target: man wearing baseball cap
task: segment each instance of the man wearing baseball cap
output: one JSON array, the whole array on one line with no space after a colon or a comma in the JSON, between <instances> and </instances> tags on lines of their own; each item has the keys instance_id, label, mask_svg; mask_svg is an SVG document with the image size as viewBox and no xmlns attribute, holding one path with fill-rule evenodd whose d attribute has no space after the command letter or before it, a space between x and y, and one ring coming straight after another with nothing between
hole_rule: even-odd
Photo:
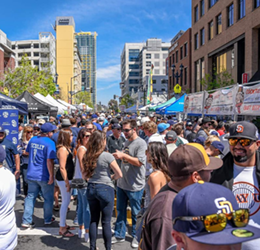
<instances>
[{"instance_id":1,"label":"man wearing baseball cap","mask_svg":"<svg viewBox=\"0 0 260 250\"><path fill-rule=\"evenodd\" d=\"M176 132L172 131L168 131L170 132L167 132L166 137L165 135L166 146L168 154L169 157L177 147L176 144L177 140L177 136Z\"/></svg>"},{"instance_id":2,"label":"man wearing baseball cap","mask_svg":"<svg viewBox=\"0 0 260 250\"><path fill-rule=\"evenodd\" d=\"M193 126L192 122L188 121L185 126L184 136L185 140L189 134L192 133L192 126Z\"/></svg>"},{"instance_id":3,"label":"man wearing baseball cap","mask_svg":"<svg viewBox=\"0 0 260 250\"><path fill-rule=\"evenodd\" d=\"M190 144L181 145L170 155L168 167L171 175L171 181L163 187L158 194L154 197L146 211L139 247L139 249L146 250L164 250L166 249L175 243L174 239L168 235L172 230L172 203L178 192L187 186L188 186L199 181L210 181L211 171L220 168L223 163L221 159L213 157L208 157L202 145L195 143L188 143Z\"/></svg>"},{"instance_id":4,"label":"man wearing baseball cap","mask_svg":"<svg viewBox=\"0 0 260 250\"><path fill-rule=\"evenodd\" d=\"M214 157L218 156L223 155L224 145L219 141L213 141L210 145L210 146L205 149L208 155L211 156L216 156Z\"/></svg>"},{"instance_id":5,"label":"man wearing baseball cap","mask_svg":"<svg viewBox=\"0 0 260 250\"><path fill-rule=\"evenodd\" d=\"M54 164L53 162L56 157L56 151L55 142L51 139L53 132L56 128L56 126L50 123L46 123L41 126L41 134L30 139L26 151L29 155L29 160L27 173L28 185L28 194L25 199L23 219L21 227L25 228L33 228L35 225L32 219L35 201L41 189L44 200L44 224L51 224L55 220L52 216L53 205L54 197Z\"/></svg>"},{"instance_id":6,"label":"man wearing baseball cap","mask_svg":"<svg viewBox=\"0 0 260 250\"><path fill-rule=\"evenodd\" d=\"M258 139L258 130L254 124L246 121L242 121L233 124L230 126L228 139L230 151L223 159L223 166L214 172L211 179L211 182L223 185L232 190L237 200L239 207L244 208L250 208L250 219L249 224L256 226L260 228L260 201L259 197L260 171L260 153L258 150L260 143ZM252 250L259 249L260 240L253 241L243 244L243 249L248 249Z\"/></svg>"},{"instance_id":7,"label":"man wearing baseball cap","mask_svg":"<svg viewBox=\"0 0 260 250\"><path fill-rule=\"evenodd\" d=\"M199 182L184 188L178 193L173 202L172 207L173 230L172 235L177 245L176 245L167 249L170 250L178 249L193 250L241 250L241 243L260 238L260 231L258 228L248 225L249 219L249 209L245 208L239 208L236 199L231 191L224 187L216 184L199 181Z\"/></svg>"},{"instance_id":8,"label":"man wearing baseball cap","mask_svg":"<svg viewBox=\"0 0 260 250\"><path fill-rule=\"evenodd\" d=\"M206 140L209 135L209 132L211 124L212 123L210 118L208 117L204 117L202 120L202 122L201 127L197 133L197 137L201 136L205 138Z\"/></svg>"}]
</instances>

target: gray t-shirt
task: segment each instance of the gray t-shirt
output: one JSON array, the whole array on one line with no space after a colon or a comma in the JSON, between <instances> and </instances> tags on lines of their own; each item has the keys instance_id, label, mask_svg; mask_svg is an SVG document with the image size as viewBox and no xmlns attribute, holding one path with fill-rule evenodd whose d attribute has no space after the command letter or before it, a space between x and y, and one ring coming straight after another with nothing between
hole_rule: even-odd
<instances>
[{"instance_id":1,"label":"gray t-shirt","mask_svg":"<svg viewBox=\"0 0 260 250\"><path fill-rule=\"evenodd\" d=\"M145 141L139 137L138 137L133 141L128 141L128 140L125 142L124 153L128 154L133 157L138 159L143 165L140 167L135 166L131 164L125 160L122 160L121 167L121 169L123 176L122 178L118 180L117 185L120 188L129 191L139 191L143 189L145 185L145 169L146 157L145 152L147 148L147 145Z\"/></svg>"},{"instance_id":2,"label":"gray t-shirt","mask_svg":"<svg viewBox=\"0 0 260 250\"><path fill-rule=\"evenodd\" d=\"M109 153L105 152L101 153L97 160L97 165L94 171L94 172L93 176L89 179L89 183L98 183L107 185L112 187L113 189L114 187L114 185L111 179L110 172L110 165L115 159L113 155Z\"/></svg>"}]
</instances>

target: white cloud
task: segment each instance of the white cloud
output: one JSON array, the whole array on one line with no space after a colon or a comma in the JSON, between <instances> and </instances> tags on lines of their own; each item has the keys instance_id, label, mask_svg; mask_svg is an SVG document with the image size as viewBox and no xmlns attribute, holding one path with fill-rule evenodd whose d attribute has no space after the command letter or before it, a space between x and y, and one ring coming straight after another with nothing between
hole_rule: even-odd
<instances>
[{"instance_id":1,"label":"white cloud","mask_svg":"<svg viewBox=\"0 0 260 250\"><path fill-rule=\"evenodd\" d=\"M115 65L109 66L105 68L101 68L97 69L97 79L99 82L99 80L111 82L112 81L120 81L120 64Z\"/></svg>"}]
</instances>

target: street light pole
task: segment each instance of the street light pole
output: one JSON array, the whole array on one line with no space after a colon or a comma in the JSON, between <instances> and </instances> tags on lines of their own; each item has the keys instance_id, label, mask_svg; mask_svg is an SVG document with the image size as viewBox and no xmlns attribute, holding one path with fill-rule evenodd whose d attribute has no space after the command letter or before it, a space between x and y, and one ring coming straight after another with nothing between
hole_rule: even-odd
<instances>
[{"instance_id":1,"label":"street light pole","mask_svg":"<svg viewBox=\"0 0 260 250\"><path fill-rule=\"evenodd\" d=\"M172 68L172 72L173 80L175 76L176 80L176 84L178 84L179 80L179 78L181 78L181 82L182 82L183 68L184 67L181 63L180 68L180 75L177 70L176 75L175 72L175 68L176 68L174 64L173 64L171 68Z\"/></svg>"},{"instance_id":2,"label":"street light pole","mask_svg":"<svg viewBox=\"0 0 260 250\"><path fill-rule=\"evenodd\" d=\"M71 98L70 99L71 103L69 104L72 104L72 94L73 96L72 91L72 79L73 79L82 74L84 72L82 72L78 74L72 77L71 76L70 85L70 96Z\"/></svg>"}]
</instances>

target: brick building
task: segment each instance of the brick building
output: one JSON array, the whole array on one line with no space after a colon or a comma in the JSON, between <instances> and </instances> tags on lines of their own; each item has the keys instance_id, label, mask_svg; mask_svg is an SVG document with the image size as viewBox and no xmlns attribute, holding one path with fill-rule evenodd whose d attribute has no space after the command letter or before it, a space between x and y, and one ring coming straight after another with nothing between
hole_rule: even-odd
<instances>
[{"instance_id":1,"label":"brick building","mask_svg":"<svg viewBox=\"0 0 260 250\"><path fill-rule=\"evenodd\" d=\"M260 80L260 4L260 0L193 0L192 3L192 92L197 92L202 90L201 80L208 73L212 74L213 72L220 73L226 70L231 74L234 81L240 83L242 82L242 74L247 73L250 81Z\"/></svg>"},{"instance_id":2,"label":"brick building","mask_svg":"<svg viewBox=\"0 0 260 250\"><path fill-rule=\"evenodd\" d=\"M190 90L191 90L191 46L192 48L191 41L191 28L190 28L186 31L180 31L171 41L171 47L169 48L168 63L168 98L172 97L174 93L174 86L175 86L177 82L177 78L173 76L172 66L174 65L175 67L175 71L174 73L176 76L177 72L180 76L180 66L183 65L183 68L182 75L178 80L179 85L181 86L183 91Z\"/></svg>"},{"instance_id":3,"label":"brick building","mask_svg":"<svg viewBox=\"0 0 260 250\"><path fill-rule=\"evenodd\" d=\"M12 45L10 40L8 40L6 35L1 29L0 32L0 78L2 78L4 73L7 69L11 69L11 70L15 68L15 54L12 50Z\"/></svg>"}]
</instances>

